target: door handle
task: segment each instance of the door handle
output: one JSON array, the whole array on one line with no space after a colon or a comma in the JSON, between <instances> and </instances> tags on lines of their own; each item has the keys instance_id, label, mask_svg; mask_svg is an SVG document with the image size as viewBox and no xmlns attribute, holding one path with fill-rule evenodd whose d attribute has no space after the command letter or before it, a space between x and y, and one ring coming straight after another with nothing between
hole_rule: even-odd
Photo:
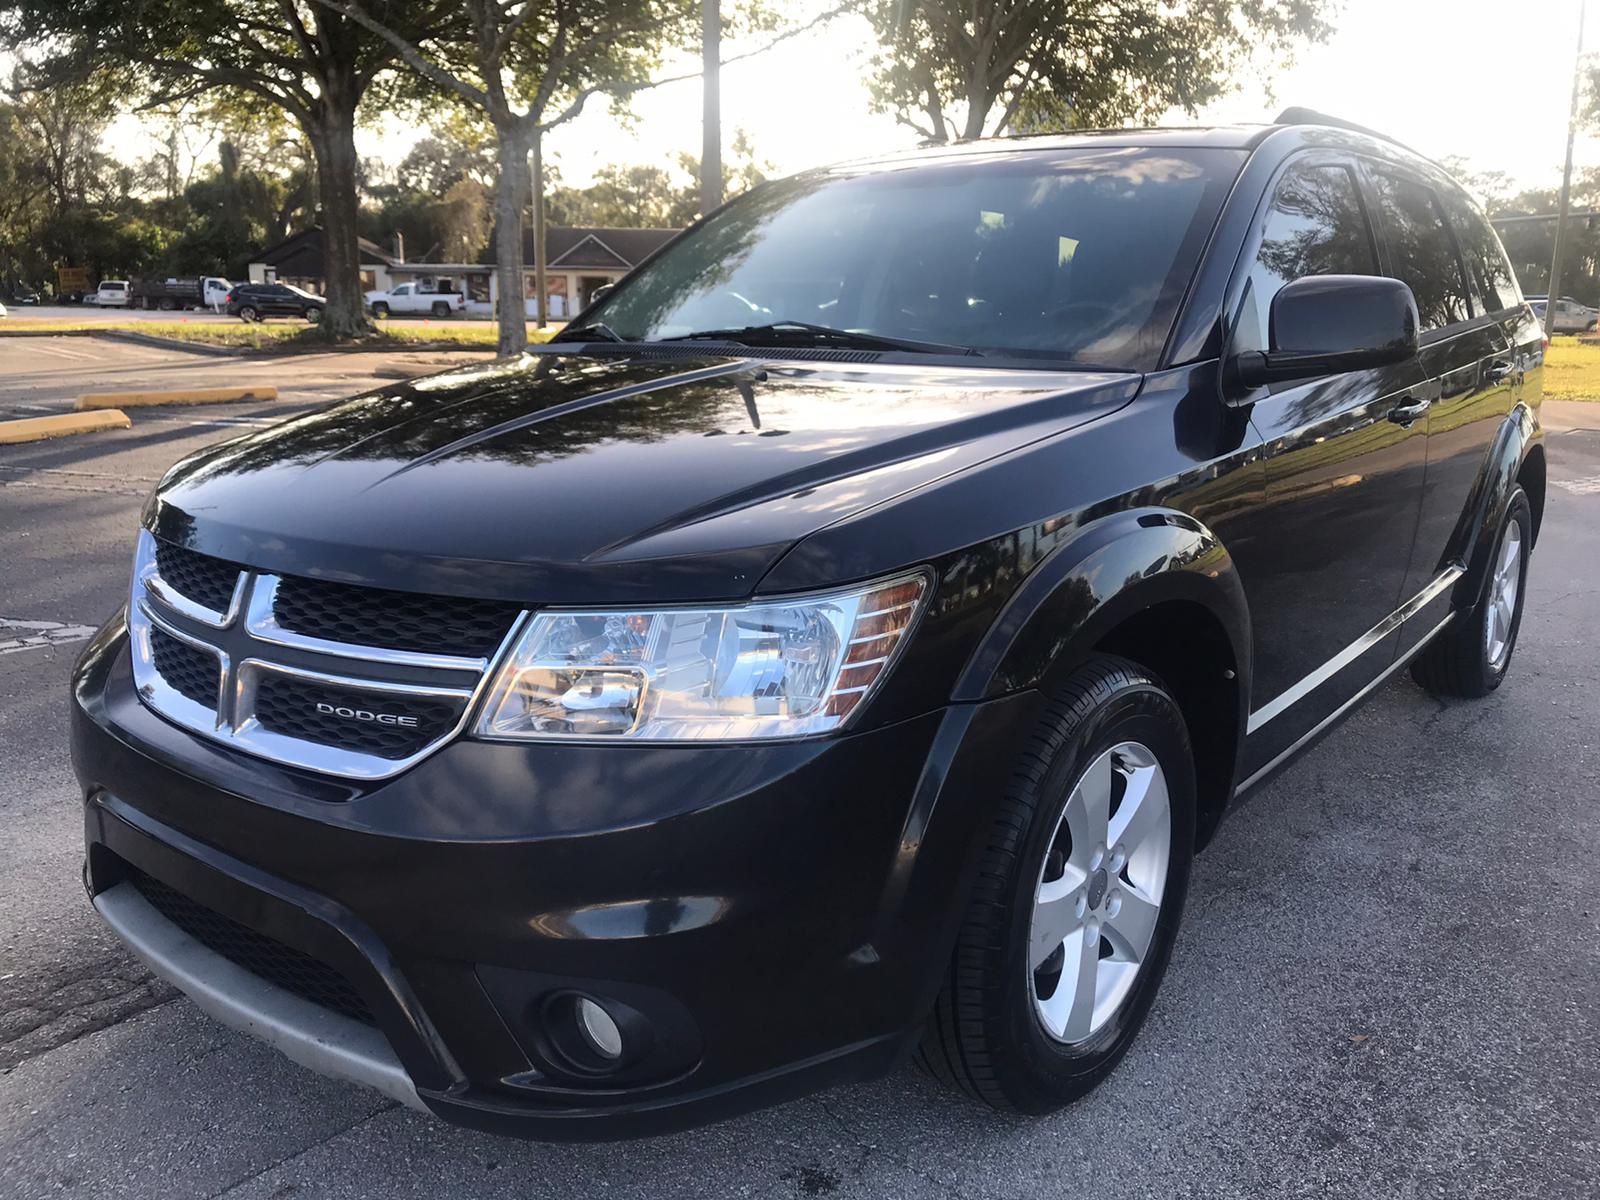
<instances>
[{"instance_id":1,"label":"door handle","mask_svg":"<svg viewBox=\"0 0 1600 1200\"><path fill-rule=\"evenodd\" d=\"M1485 380L1492 384L1500 383L1515 373L1516 369L1512 362L1505 360L1494 360L1487 365L1484 372Z\"/></svg>"},{"instance_id":2,"label":"door handle","mask_svg":"<svg viewBox=\"0 0 1600 1200\"><path fill-rule=\"evenodd\" d=\"M1407 397L1405 401L1390 411L1388 415L1388 420L1404 427L1408 427L1427 414L1430 404L1427 400Z\"/></svg>"}]
</instances>

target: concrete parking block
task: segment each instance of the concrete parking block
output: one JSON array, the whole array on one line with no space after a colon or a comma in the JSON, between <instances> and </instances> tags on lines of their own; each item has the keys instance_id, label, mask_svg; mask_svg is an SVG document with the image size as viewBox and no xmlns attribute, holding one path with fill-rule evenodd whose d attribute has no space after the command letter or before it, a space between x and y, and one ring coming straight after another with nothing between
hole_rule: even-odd
<instances>
[{"instance_id":1,"label":"concrete parking block","mask_svg":"<svg viewBox=\"0 0 1600 1200\"><path fill-rule=\"evenodd\" d=\"M120 409L109 406L99 406L98 411L69 413L39 417L0 421L0 445L17 444L76 434L112 429L129 428L132 421Z\"/></svg>"},{"instance_id":2,"label":"concrete parking block","mask_svg":"<svg viewBox=\"0 0 1600 1200\"><path fill-rule=\"evenodd\" d=\"M249 401L267 401L277 399L278 389L272 386L254 385L249 387L175 389L152 391L117 393L87 393L79 396L74 409L80 411L145 406L187 405Z\"/></svg>"}]
</instances>

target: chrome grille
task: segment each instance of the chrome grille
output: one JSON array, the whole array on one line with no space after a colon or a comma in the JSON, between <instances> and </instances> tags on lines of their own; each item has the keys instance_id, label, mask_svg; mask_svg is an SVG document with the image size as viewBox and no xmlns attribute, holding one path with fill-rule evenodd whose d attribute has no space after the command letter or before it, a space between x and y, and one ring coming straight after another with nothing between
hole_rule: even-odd
<instances>
[{"instance_id":1,"label":"chrome grille","mask_svg":"<svg viewBox=\"0 0 1600 1200\"><path fill-rule=\"evenodd\" d=\"M406 702L403 714L393 700L373 691L334 687L282 674L268 674L256 685L255 718L264 729L289 737L356 750L388 759L402 759L417 753L435 739L448 733L459 721L465 701L421 698ZM415 724L400 724L402 718Z\"/></svg>"},{"instance_id":2,"label":"chrome grille","mask_svg":"<svg viewBox=\"0 0 1600 1200\"><path fill-rule=\"evenodd\" d=\"M325 640L360 643L405 651L486 656L492 654L520 613L518 606L479 600L465 600L357 587L301 577L284 577L276 591L272 611L278 625L285 630Z\"/></svg>"},{"instance_id":3,"label":"chrome grille","mask_svg":"<svg viewBox=\"0 0 1600 1200\"><path fill-rule=\"evenodd\" d=\"M185 697L214 711L218 704L221 681L220 661L215 654L177 638L159 629L151 631L151 650L154 669L168 685Z\"/></svg>"},{"instance_id":4,"label":"chrome grille","mask_svg":"<svg viewBox=\"0 0 1600 1200\"><path fill-rule=\"evenodd\" d=\"M277 762L353 778L382 779L408 768L461 731L494 663L520 626L524 613L513 605L391 592L257 572L173 546L141 531L129 615L135 680L145 704L181 726Z\"/></svg>"},{"instance_id":5,"label":"chrome grille","mask_svg":"<svg viewBox=\"0 0 1600 1200\"><path fill-rule=\"evenodd\" d=\"M156 566L159 576L177 593L195 604L218 613L226 612L230 605L242 568L234 564L157 540L156 545Z\"/></svg>"}]
</instances>

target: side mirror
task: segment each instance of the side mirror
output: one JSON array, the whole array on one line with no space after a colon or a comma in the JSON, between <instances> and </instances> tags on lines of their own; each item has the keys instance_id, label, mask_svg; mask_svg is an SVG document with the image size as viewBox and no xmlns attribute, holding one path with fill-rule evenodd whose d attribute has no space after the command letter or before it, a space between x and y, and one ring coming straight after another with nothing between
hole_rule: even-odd
<instances>
[{"instance_id":1,"label":"side mirror","mask_svg":"<svg viewBox=\"0 0 1600 1200\"><path fill-rule=\"evenodd\" d=\"M1270 316L1270 351L1241 353L1232 364L1232 374L1243 385L1251 387L1385 366L1404 361L1418 353L1419 314L1410 287L1396 279L1372 276L1324 275L1302 277L1284 286L1273 300Z\"/></svg>"},{"instance_id":2,"label":"side mirror","mask_svg":"<svg viewBox=\"0 0 1600 1200\"><path fill-rule=\"evenodd\" d=\"M590 304L599 300L612 291L615 287L615 283L606 283L595 288L590 295Z\"/></svg>"}]
</instances>

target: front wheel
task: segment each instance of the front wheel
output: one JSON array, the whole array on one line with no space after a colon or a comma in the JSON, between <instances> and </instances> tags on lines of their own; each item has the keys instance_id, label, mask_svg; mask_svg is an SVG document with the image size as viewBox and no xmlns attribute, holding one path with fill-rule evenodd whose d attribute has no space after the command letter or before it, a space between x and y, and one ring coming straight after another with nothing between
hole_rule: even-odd
<instances>
[{"instance_id":1,"label":"front wheel","mask_svg":"<svg viewBox=\"0 0 1600 1200\"><path fill-rule=\"evenodd\" d=\"M315 324L321 322L323 311L320 307L314 306L309 306L304 311L304 317L307 322Z\"/></svg>"},{"instance_id":2,"label":"front wheel","mask_svg":"<svg viewBox=\"0 0 1600 1200\"><path fill-rule=\"evenodd\" d=\"M390 314L390 308L386 303L378 302L373 304L371 310L374 317L380 319L386 319Z\"/></svg>"},{"instance_id":3,"label":"front wheel","mask_svg":"<svg viewBox=\"0 0 1600 1200\"><path fill-rule=\"evenodd\" d=\"M1413 680L1432 694L1444 697L1482 698L1499 687L1509 667L1522 621L1527 569L1532 542L1532 512L1526 494L1520 486L1513 489L1493 545L1483 594L1472 608L1458 612L1450 623L1412 663Z\"/></svg>"},{"instance_id":4,"label":"front wheel","mask_svg":"<svg viewBox=\"0 0 1600 1200\"><path fill-rule=\"evenodd\" d=\"M1159 683L1130 661L1100 656L1088 662L1050 694L1042 719L1013 765L1008 785L981 837L977 878L964 918L951 971L920 1047L919 1060L932 1074L997 1108L1042 1114L1084 1095L1111 1072L1146 1018L1167 965L1186 894L1194 840L1195 772L1186 726L1177 704Z\"/></svg>"}]
</instances>

